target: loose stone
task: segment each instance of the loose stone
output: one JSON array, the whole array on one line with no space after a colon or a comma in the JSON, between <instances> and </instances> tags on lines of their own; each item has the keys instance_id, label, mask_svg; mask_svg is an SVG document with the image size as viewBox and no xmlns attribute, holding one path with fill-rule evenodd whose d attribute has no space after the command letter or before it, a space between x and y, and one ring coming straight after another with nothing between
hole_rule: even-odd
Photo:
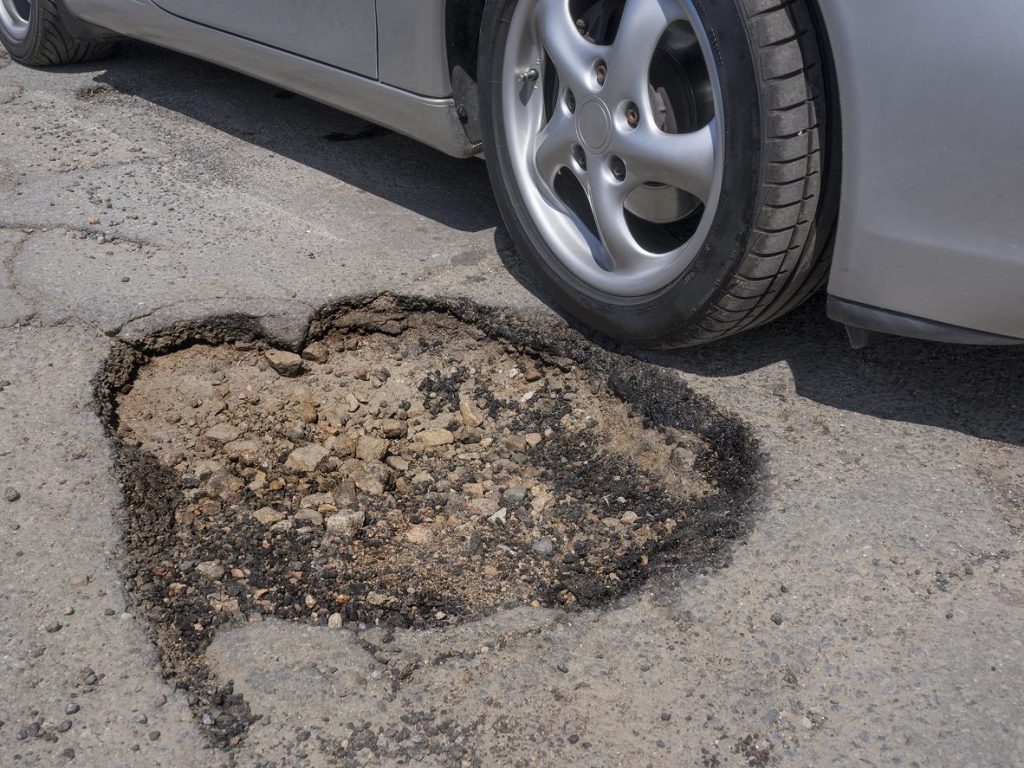
<instances>
[{"instance_id":1,"label":"loose stone","mask_svg":"<svg viewBox=\"0 0 1024 768\"><path fill-rule=\"evenodd\" d=\"M302 372L304 367L302 359L299 355L291 352L280 350L268 350L265 354L265 358L270 366L279 374L283 376L292 377L298 376Z\"/></svg>"},{"instance_id":2,"label":"loose stone","mask_svg":"<svg viewBox=\"0 0 1024 768\"><path fill-rule=\"evenodd\" d=\"M363 525L365 521L365 514L362 510L356 509L354 510L341 510L327 518L326 526L328 533L336 534L345 538L350 538L354 536Z\"/></svg>"},{"instance_id":3,"label":"loose stone","mask_svg":"<svg viewBox=\"0 0 1024 768\"><path fill-rule=\"evenodd\" d=\"M196 572L205 579L209 581L218 581L223 578L226 571L224 567L218 561L208 561L200 563L196 567Z\"/></svg>"},{"instance_id":4,"label":"loose stone","mask_svg":"<svg viewBox=\"0 0 1024 768\"><path fill-rule=\"evenodd\" d=\"M314 443L296 449L290 453L286 461L286 467L301 472L311 473L316 471L323 460L327 457L328 453L327 449L320 445Z\"/></svg>"}]
</instances>

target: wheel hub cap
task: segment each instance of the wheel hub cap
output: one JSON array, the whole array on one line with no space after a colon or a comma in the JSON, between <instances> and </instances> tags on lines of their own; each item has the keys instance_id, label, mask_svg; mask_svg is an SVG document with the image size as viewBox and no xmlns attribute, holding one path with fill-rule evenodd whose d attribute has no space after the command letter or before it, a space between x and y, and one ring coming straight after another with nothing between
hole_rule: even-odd
<instances>
[{"instance_id":1,"label":"wheel hub cap","mask_svg":"<svg viewBox=\"0 0 1024 768\"><path fill-rule=\"evenodd\" d=\"M576 123L578 136L581 142L587 149L596 154L603 153L610 143L612 132L612 120L608 108L599 98L593 97L583 102L577 111Z\"/></svg>"},{"instance_id":2,"label":"wheel hub cap","mask_svg":"<svg viewBox=\"0 0 1024 768\"><path fill-rule=\"evenodd\" d=\"M551 254L574 276L592 288L621 297L645 296L668 286L699 258L718 209L724 174L723 100L711 45L692 0L592 0L588 10L583 0L517 0L503 53L501 86L502 120L516 186L521 193L526 212ZM618 23L597 26L585 16L595 9L614 15ZM687 119L667 120L666 97L671 101L673 115Z\"/></svg>"}]
</instances>

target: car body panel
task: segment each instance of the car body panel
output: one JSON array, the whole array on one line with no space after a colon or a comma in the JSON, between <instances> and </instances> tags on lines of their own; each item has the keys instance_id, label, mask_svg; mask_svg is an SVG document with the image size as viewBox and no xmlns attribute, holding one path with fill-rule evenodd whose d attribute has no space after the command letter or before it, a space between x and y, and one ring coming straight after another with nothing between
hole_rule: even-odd
<instances>
[{"instance_id":1,"label":"car body panel","mask_svg":"<svg viewBox=\"0 0 1024 768\"><path fill-rule=\"evenodd\" d=\"M378 20L379 76L382 82L419 94L437 97L452 95L452 87L449 73L446 41L446 0L376 0Z\"/></svg>"},{"instance_id":2,"label":"car body panel","mask_svg":"<svg viewBox=\"0 0 1024 768\"><path fill-rule=\"evenodd\" d=\"M149 0L65 0L68 10L83 21L132 37L186 53L270 82L404 134L453 156L467 157L477 153L479 148L468 141L452 97L427 97L291 53L183 19L164 10Z\"/></svg>"},{"instance_id":3,"label":"car body panel","mask_svg":"<svg viewBox=\"0 0 1024 768\"><path fill-rule=\"evenodd\" d=\"M841 199L829 293L844 300L953 326L1024 339L1024 150L1024 102L1020 98L1020 85L1024 80L1024 4L1017 0L990 0L984 3L918 0L818 0L831 46L838 83L843 145Z\"/></svg>"},{"instance_id":4,"label":"car body panel","mask_svg":"<svg viewBox=\"0 0 1024 768\"><path fill-rule=\"evenodd\" d=\"M377 78L377 41L375 0L215 0L155 0L161 8L180 17L239 36L372 78Z\"/></svg>"}]
</instances>

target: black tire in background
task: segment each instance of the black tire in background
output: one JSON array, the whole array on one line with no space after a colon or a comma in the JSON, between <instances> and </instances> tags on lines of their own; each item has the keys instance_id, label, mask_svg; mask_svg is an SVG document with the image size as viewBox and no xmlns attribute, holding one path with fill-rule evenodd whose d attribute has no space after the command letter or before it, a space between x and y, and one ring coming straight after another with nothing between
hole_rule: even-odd
<instances>
[{"instance_id":1,"label":"black tire in background","mask_svg":"<svg viewBox=\"0 0 1024 768\"><path fill-rule=\"evenodd\" d=\"M0 18L0 41L16 62L28 66L51 66L85 62L107 57L115 44L112 40L79 41L74 38L62 20L60 9L56 0L22 0L28 9L28 27L23 37L16 37L11 29L6 29ZM5 3L10 0L0 0Z\"/></svg>"},{"instance_id":2,"label":"black tire in background","mask_svg":"<svg viewBox=\"0 0 1024 768\"><path fill-rule=\"evenodd\" d=\"M714 222L698 258L670 285L648 296L622 297L596 290L569 272L546 244L528 214L510 164L501 96L505 40L518 0L486 0L480 41L481 110L489 172L500 210L518 250L544 288L572 316L607 335L645 347L672 348L699 345L767 322L796 307L826 282L829 264L825 244L834 221L834 205L822 205L826 118L821 52L806 0L733 0L699 4L699 14L708 38L715 41L724 107L724 178Z\"/></svg>"}]
</instances>

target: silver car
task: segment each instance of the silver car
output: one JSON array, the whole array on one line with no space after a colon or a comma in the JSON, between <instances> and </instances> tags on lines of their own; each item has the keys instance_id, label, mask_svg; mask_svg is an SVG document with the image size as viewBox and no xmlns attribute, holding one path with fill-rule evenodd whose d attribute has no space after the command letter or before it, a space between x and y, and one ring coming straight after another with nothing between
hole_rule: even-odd
<instances>
[{"instance_id":1,"label":"silver car","mask_svg":"<svg viewBox=\"0 0 1024 768\"><path fill-rule=\"evenodd\" d=\"M1009 0L969 3L952 0L297 0L0 0L0 38L15 60L27 65L68 64L107 55L117 35L138 38L234 68L393 129L457 157L485 155L498 204L516 246L545 289L573 316L613 337L644 346L666 348L701 344L766 323L827 285L829 315L847 326L855 346L886 333L965 343L1024 343L1024 105L1024 2Z\"/></svg>"}]
</instances>

